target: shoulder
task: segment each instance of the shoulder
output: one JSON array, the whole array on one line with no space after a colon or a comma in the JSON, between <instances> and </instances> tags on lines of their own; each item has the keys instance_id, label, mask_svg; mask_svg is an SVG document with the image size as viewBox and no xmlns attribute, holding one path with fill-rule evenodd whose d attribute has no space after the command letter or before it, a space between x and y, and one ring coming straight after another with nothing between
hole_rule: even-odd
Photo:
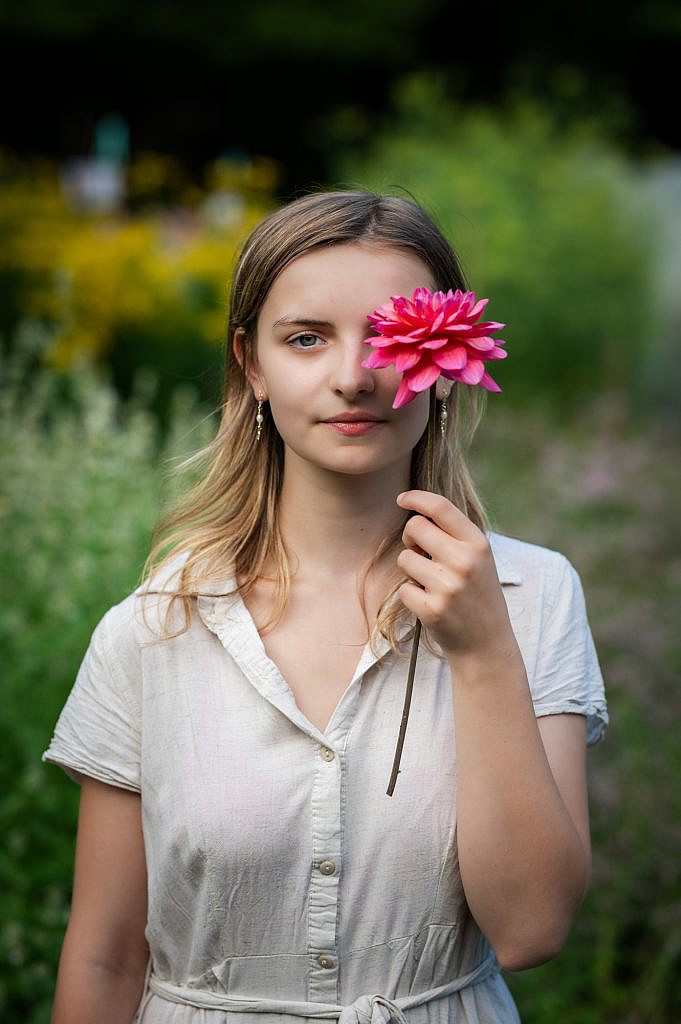
<instances>
[{"instance_id":1,"label":"shoulder","mask_svg":"<svg viewBox=\"0 0 681 1024\"><path fill-rule=\"evenodd\" d=\"M575 568L565 555L556 550L496 533L487 533L492 550L500 582L513 619L515 612L523 608L524 630L544 630L550 626L562 634L567 620L571 619L575 626L586 619L585 599L580 577Z\"/></svg>"},{"instance_id":2,"label":"shoulder","mask_svg":"<svg viewBox=\"0 0 681 1024\"><path fill-rule=\"evenodd\" d=\"M523 588L527 591L538 590L547 598L576 573L573 566L563 554L553 549L494 532L488 532L487 536L491 547L501 584L512 584Z\"/></svg>"},{"instance_id":3,"label":"shoulder","mask_svg":"<svg viewBox=\"0 0 681 1024\"><path fill-rule=\"evenodd\" d=\"M511 621L526 667L535 712L538 716L577 713L587 716L587 741L590 746L600 740L608 721L604 684L588 620L581 580L572 563L561 552L498 534L488 534L507 604Z\"/></svg>"},{"instance_id":4,"label":"shoulder","mask_svg":"<svg viewBox=\"0 0 681 1024\"><path fill-rule=\"evenodd\" d=\"M184 553L169 561L115 605L111 606L101 617L95 626L91 636L90 647L115 669L121 667L126 675L134 674L139 662L140 649L159 640L171 597L179 580L179 574L188 554Z\"/></svg>"}]
</instances>

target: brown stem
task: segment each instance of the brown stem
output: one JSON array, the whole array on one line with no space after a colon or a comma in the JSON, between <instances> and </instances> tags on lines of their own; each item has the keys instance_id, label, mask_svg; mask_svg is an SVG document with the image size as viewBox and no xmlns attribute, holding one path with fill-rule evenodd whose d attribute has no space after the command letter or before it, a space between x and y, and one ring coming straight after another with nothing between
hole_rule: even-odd
<instances>
[{"instance_id":1,"label":"brown stem","mask_svg":"<svg viewBox=\"0 0 681 1024\"><path fill-rule=\"evenodd\" d=\"M400 768L401 757L405 738L411 703L415 670L422 625L421 621L417 618L415 626L401 721L391 774L387 791L387 796L392 796L394 791ZM432 492L434 483L433 478L433 460L434 440L436 425L436 385L432 384L429 394L430 400L428 426L427 459L427 489Z\"/></svg>"}]
</instances>

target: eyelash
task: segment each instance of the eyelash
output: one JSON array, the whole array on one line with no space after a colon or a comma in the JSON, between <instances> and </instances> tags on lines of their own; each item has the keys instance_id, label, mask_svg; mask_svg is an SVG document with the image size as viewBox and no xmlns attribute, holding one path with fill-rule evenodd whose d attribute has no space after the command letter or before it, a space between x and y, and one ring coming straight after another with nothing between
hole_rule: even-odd
<instances>
[{"instance_id":1,"label":"eyelash","mask_svg":"<svg viewBox=\"0 0 681 1024\"><path fill-rule=\"evenodd\" d=\"M287 344L300 350L311 349L319 346L294 346L293 343L302 338L316 338L325 343L323 338L315 333L308 331L299 334L288 340Z\"/></svg>"}]
</instances>

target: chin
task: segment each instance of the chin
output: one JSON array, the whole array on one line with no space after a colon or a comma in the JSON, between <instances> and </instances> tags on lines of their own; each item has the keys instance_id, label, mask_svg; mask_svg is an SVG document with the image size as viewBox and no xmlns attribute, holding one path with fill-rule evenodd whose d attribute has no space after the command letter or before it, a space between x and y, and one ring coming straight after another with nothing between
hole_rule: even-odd
<instances>
[{"instance_id":1,"label":"chin","mask_svg":"<svg viewBox=\"0 0 681 1024\"><path fill-rule=\"evenodd\" d=\"M331 459L322 463L318 463L319 467L343 475L361 477L383 472L403 460L392 458L361 458L355 457L344 459ZM356 457L359 453L353 453Z\"/></svg>"}]
</instances>

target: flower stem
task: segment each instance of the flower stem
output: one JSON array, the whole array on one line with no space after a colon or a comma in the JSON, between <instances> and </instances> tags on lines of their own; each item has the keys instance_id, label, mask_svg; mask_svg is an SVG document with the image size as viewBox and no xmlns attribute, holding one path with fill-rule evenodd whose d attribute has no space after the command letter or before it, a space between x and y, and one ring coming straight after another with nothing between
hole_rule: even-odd
<instances>
[{"instance_id":1,"label":"flower stem","mask_svg":"<svg viewBox=\"0 0 681 1024\"><path fill-rule=\"evenodd\" d=\"M400 764L410 710L415 670L422 625L418 618L416 621L409 666L403 709L392 769L387 791L387 796L392 796L394 791L400 768ZM434 486L433 475L433 462L434 440L436 425L436 385L432 384L429 393L430 402L429 409L427 451L427 490L432 491Z\"/></svg>"}]
</instances>

